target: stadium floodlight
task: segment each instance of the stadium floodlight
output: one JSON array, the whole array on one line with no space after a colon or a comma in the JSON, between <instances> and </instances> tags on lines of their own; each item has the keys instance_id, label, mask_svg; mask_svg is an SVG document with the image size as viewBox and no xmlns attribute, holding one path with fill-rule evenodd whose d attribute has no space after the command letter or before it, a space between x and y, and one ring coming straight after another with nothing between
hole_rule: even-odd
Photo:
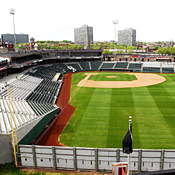
<instances>
[{"instance_id":1,"label":"stadium floodlight","mask_svg":"<svg viewBox=\"0 0 175 175\"><path fill-rule=\"evenodd\" d=\"M13 23L14 33L14 37L15 45L14 43L15 46L15 50L16 48L16 40L15 27L14 14L15 16L15 9L10 9L10 14L14 15L13 16Z\"/></svg>"},{"instance_id":2,"label":"stadium floodlight","mask_svg":"<svg viewBox=\"0 0 175 175\"><path fill-rule=\"evenodd\" d=\"M113 20L112 22L115 26L115 45L114 43L115 51L115 55L116 53L116 24L118 24L118 20Z\"/></svg>"}]
</instances>

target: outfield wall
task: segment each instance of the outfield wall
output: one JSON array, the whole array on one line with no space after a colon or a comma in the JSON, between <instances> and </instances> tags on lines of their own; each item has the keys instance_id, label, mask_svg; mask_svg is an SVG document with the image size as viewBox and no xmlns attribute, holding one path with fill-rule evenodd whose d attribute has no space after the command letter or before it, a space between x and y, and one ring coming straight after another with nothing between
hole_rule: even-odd
<instances>
[{"instance_id":1,"label":"outfield wall","mask_svg":"<svg viewBox=\"0 0 175 175\"><path fill-rule=\"evenodd\" d=\"M93 171L112 171L112 163L119 162L128 162L128 154L123 154L122 149L91 148L59 147L27 145L19 145L20 151L21 163L22 167L43 168L55 169L70 170ZM131 160L130 169L132 171L155 171L162 170L175 169L175 150L154 150L138 149L134 149L132 154L130 156L130 162Z\"/></svg>"}]
</instances>

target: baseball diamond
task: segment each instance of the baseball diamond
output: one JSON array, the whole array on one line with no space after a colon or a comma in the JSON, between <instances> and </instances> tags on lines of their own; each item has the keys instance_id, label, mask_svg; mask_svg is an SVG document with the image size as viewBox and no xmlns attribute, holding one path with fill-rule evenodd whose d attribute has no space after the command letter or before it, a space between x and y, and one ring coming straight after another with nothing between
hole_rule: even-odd
<instances>
[{"instance_id":1,"label":"baseball diamond","mask_svg":"<svg viewBox=\"0 0 175 175\"><path fill-rule=\"evenodd\" d=\"M88 76L94 74L94 73L81 73L73 74L72 80L70 104L76 108L70 120L61 134L60 139L61 143L68 146L89 147L99 147L108 148L121 147L122 140L126 133L128 126L128 116L133 116L133 130L134 148L163 149L163 148L170 149L175 148L174 141L175 141L174 128L175 118L174 120L175 107L174 109L175 102L174 75L170 74L141 74L139 73L133 74L139 79L139 76L143 76L143 82L144 86L140 87L125 87L111 88L91 87L84 87L87 85L80 84L83 80L89 81ZM116 84L133 82L139 80L132 80L134 81L115 81ZM95 72L96 80L98 80L101 73ZM115 77L118 73L112 73ZM151 84L147 84L147 82L152 82ZM99 82L94 80L94 83ZM104 85L109 84L104 82Z\"/></svg>"}]
</instances>

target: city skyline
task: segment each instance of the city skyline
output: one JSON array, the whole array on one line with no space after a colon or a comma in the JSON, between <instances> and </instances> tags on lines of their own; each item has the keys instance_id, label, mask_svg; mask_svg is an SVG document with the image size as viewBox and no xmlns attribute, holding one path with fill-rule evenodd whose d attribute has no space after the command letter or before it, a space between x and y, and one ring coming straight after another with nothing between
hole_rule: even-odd
<instances>
[{"instance_id":1,"label":"city skyline","mask_svg":"<svg viewBox=\"0 0 175 175\"><path fill-rule=\"evenodd\" d=\"M12 15L10 15L10 9L14 8L16 12L15 17L16 34L25 33L29 34L29 37L33 37L37 40L69 40L74 41L74 29L85 24L93 27L94 41L107 41L114 40L114 26L112 23L113 20L118 20L119 23L116 26L117 32L126 28L134 28L137 32L137 41L149 42L158 41L168 41L172 40L175 41L175 26L173 23L173 13L175 2L172 0L153 0L155 1L147 0L141 0L143 1L135 0L131 1L127 0L123 1L114 0L104 1L94 0L85 1L77 0L73 1L69 0L65 1L56 0L48 1L37 1L31 0L30 3L25 3L21 0L10 0L0 2L2 8L0 12L1 18L1 23L0 34L10 33L13 34L13 26ZM117 36L116 40L118 40Z\"/></svg>"}]
</instances>

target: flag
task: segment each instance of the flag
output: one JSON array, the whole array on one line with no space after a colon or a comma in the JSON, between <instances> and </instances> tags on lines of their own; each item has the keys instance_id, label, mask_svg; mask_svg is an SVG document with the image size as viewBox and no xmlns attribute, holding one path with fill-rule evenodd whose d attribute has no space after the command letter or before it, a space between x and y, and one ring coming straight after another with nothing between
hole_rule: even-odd
<instances>
[{"instance_id":1,"label":"flag","mask_svg":"<svg viewBox=\"0 0 175 175\"><path fill-rule=\"evenodd\" d=\"M127 133L124 138L123 141L122 145L123 143L123 153L125 153L129 154L133 152L132 145L132 134L131 129L128 129Z\"/></svg>"}]
</instances>

